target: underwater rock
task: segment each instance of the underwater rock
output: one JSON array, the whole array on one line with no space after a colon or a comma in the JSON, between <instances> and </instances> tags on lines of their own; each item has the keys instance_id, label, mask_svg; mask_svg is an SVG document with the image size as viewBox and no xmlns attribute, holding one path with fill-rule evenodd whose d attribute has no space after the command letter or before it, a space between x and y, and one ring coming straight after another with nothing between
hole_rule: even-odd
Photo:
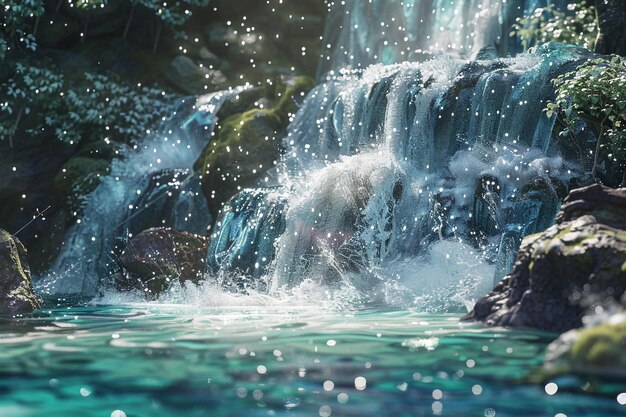
<instances>
[{"instance_id":1,"label":"underwater rock","mask_svg":"<svg viewBox=\"0 0 626 417\"><path fill-rule=\"evenodd\" d=\"M513 271L495 286L490 294L478 301L472 312L464 318L484 321L487 325L522 326L561 332L582 326L582 319L585 312L600 306L617 302L626 290L626 195L626 189L611 189L597 184L572 191L565 200L557 219L557 224L543 232L524 238Z\"/></svg>"},{"instance_id":2,"label":"underwater rock","mask_svg":"<svg viewBox=\"0 0 626 417\"><path fill-rule=\"evenodd\" d=\"M175 280L182 282L189 281L196 283L201 279L205 269L208 238L191 233L178 231L170 228L153 228L142 232L129 242L119 258L121 266L128 272L127 276L117 276L116 281L117 287L123 290L141 289L143 291L147 291L156 296L166 289Z\"/></svg>"},{"instance_id":3,"label":"underwater rock","mask_svg":"<svg viewBox=\"0 0 626 417\"><path fill-rule=\"evenodd\" d=\"M626 321L622 315L617 315L610 318L609 322L588 328L572 330L563 334L548 346L545 358L545 369L559 374L570 373L593 375L607 377L626 377L626 357L623 353L626 346Z\"/></svg>"},{"instance_id":4,"label":"underwater rock","mask_svg":"<svg viewBox=\"0 0 626 417\"><path fill-rule=\"evenodd\" d=\"M30 271L27 260L26 254L26 250L19 240L5 231L0 229L0 315L9 315L13 316L21 314L27 314L36 309L41 307L41 301L33 291Z\"/></svg>"}]
</instances>

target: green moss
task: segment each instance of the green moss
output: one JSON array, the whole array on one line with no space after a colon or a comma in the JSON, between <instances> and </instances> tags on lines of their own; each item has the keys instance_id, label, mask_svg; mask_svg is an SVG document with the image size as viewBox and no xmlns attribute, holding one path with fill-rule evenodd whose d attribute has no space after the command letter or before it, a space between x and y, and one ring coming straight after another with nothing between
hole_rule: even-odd
<instances>
[{"instance_id":1,"label":"green moss","mask_svg":"<svg viewBox=\"0 0 626 417\"><path fill-rule=\"evenodd\" d=\"M578 366L599 366L626 367L626 356L622 354L626 348L626 321L618 324L606 324L580 331L578 339L572 346L570 357L573 365Z\"/></svg>"},{"instance_id":2,"label":"green moss","mask_svg":"<svg viewBox=\"0 0 626 417\"><path fill-rule=\"evenodd\" d=\"M246 153L246 149L239 149L240 146L253 145L266 141L274 135L276 131L281 126L280 119L273 110L253 109L240 114L236 114L225 121L219 133L218 138L209 145L203 154L204 160L204 168L210 168L219 165L220 158L223 154L234 153Z\"/></svg>"},{"instance_id":3,"label":"green moss","mask_svg":"<svg viewBox=\"0 0 626 417\"><path fill-rule=\"evenodd\" d=\"M297 103L294 99L298 98L303 99L304 95L313 88L315 87L315 82L312 78L305 76L301 76L293 80L280 95L278 98L278 103L274 109L279 116L284 119L288 118L289 114L294 114L297 110Z\"/></svg>"},{"instance_id":4,"label":"green moss","mask_svg":"<svg viewBox=\"0 0 626 417\"><path fill-rule=\"evenodd\" d=\"M571 232L571 228L569 226L558 233L554 238L555 239L561 239L566 235Z\"/></svg>"},{"instance_id":5,"label":"green moss","mask_svg":"<svg viewBox=\"0 0 626 417\"><path fill-rule=\"evenodd\" d=\"M247 106L255 106L254 102L263 101L266 108L250 108L245 111L232 115L219 125L214 140L206 146L194 167L202 176L202 190L209 203L212 214L216 215L221 206L241 189L257 185L268 169L272 168L280 156L280 142L284 136L291 115L296 112L298 102L315 84L314 80L304 75L291 80L285 84L276 83L272 87L255 89L241 95L240 101L233 101L229 111ZM260 93L265 93L267 97L259 97Z\"/></svg>"},{"instance_id":6,"label":"green moss","mask_svg":"<svg viewBox=\"0 0 626 417\"><path fill-rule=\"evenodd\" d=\"M221 205L243 188L253 186L258 179L270 168L279 157L279 142L282 137L283 124L280 118L273 110L261 109L255 109L235 115L226 120L218 132L216 139L207 146L196 163L196 169L200 171L202 176L202 188L214 216Z\"/></svg>"}]
</instances>

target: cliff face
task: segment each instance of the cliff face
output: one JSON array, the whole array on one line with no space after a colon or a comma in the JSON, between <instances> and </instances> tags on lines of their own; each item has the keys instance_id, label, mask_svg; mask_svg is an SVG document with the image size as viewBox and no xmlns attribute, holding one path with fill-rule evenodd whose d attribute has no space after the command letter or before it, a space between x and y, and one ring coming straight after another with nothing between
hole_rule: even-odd
<instances>
[{"instance_id":1,"label":"cliff face","mask_svg":"<svg viewBox=\"0 0 626 417\"><path fill-rule=\"evenodd\" d=\"M582 326L583 315L598 308L618 303L626 290L626 189L611 189L597 184L572 191L566 199L557 218L557 223L545 231L525 238L519 251L517 260L512 272L495 287L490 294L479 301L466 319L480 320L489 325L538 328L544 330L561 332Z\"/></svg>"}]
</instances>

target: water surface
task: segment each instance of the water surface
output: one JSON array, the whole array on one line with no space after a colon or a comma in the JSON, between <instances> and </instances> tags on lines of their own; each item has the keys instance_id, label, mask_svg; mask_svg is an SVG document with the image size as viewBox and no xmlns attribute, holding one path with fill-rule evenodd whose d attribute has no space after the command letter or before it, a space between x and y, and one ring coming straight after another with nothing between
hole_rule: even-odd
<instances>
[{"instance_id":1,"label":"water surface","mask_svg":"<svg viewBox=\"0 0 626 417\"><path fill-rule=\"evenodd\" d=\"M408 310L371 309L357 312L340 312L313 307L257 306L235 306L212 308L172 305L134 304L69 308L40 311L39 317L0 324L0 416L63 416L142 416L391 416L608 416L625 414L615 397L584 395L566 388L567 378L561 381L556 395L547 395L543 387L522 382L532 369L541 365L544 349L555 335L535 332L495 329L460 322L458 315L421 314Z\"/></svg>"}]
</instances>

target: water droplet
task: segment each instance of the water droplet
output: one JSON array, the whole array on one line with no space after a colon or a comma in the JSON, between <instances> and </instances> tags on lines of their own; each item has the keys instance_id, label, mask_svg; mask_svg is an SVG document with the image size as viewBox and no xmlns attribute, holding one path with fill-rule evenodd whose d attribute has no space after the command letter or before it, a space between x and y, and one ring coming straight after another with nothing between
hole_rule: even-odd
<instances>
[{"instance_id":1,"label":"water droplet","mask_svg":"<svg viewBox=\"0 0 626 417\"><path fill-rule=\"evenodd\" d=\"M545 391L548 395L552 395L556 394L558 390L558 386L556 383L552 382L551 382L545 385Z\"/></svg>"},{"instance_id":2,"label":"water droplet","mask_svg":"<svg viewBox=\"0 0 626 417\"><path fill-rule=\"evenodd\" d=\"M366 378L360 376L356 378L355 377L354 384L356 389L359 390L365 390L366 386L367 386L367 382Z\"/></svg>"}]
</instances>

